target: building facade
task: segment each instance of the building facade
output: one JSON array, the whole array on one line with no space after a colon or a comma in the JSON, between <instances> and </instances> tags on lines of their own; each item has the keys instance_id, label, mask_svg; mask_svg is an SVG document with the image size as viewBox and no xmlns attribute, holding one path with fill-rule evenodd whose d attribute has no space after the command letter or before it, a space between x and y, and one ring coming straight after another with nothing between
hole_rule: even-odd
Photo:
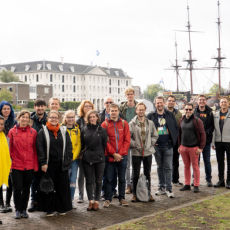
<instances>
[{"instance_id":1,"label":"building facade","mask_svg":"<svg viewBox=\"0 0 230 230\"><path fill-rule=\"evenodd\" d=\"M115 102L118 103L125 99L124 91L126 87L131 86L131 78L125 74L125 73L122 69L101 67L97 66L91 66L67 63L47 61L37 61L33 62L1 65L0 68L3 69L14 72L18 76L20 81L28 84L33 87L39 84L45 85L49 85L53 87L53 97L59 98L62 102L67 101L77 101L88 100L92 101L97 109L100 110L104 107L104 97L109 96L113 97Z\"/></svg>"}]
</instances>

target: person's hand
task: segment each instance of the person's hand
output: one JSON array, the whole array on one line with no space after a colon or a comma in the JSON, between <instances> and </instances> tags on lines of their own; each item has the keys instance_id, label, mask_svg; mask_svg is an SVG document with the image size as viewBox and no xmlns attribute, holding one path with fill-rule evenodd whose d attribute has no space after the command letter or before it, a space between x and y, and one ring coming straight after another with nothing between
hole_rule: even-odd
<instances>
[{"instance_id":1,"label":"person's hand","mask_svg":"<svg viewBox=\"0 0 230 230\"><path fill-rule=\"evenodd\" d=\"M202 151L202 149L198 148L197 149L196 154L199 155Z\"/></svg>"},{"instance_id":2,"label":"person's hand","mask_svg":"<svg viewBox=\"0 0 230 230\"><path fill-rule=\"evenodd\" d=\"M178 153L180 153L180 145L178 148Z\"/></svg>"},{"instance_id":3,"label":"person's hand","mask_svg":"<svg viewBox=\"0 0 230 230\"><path fill-rule=\"evenodd\" d=\"M215 150L216 150L216 149L215 145L212 145L212 149Z\"/></svg>"},{"instance_id":4,"label":"person's hand","mask_svg":"<svg viewBox=\"0 0 230 230\"><path fill-rule=\"evenodd\" d=\"M48 169L48 165L46 164L42 166L41 169L42 171L46 173L47 169Z\"/></svg>"},{"instance_id":5,"label":"person's hand","mask_svg":"<svg viewBox=\"0 0 230 230\"><path fill-rule=\"evenodd\" d=\"M120 162L122 160L122 156L120 154L116 153L113 154L114 160L116 162Z\"/></svg>"}]
</instances>

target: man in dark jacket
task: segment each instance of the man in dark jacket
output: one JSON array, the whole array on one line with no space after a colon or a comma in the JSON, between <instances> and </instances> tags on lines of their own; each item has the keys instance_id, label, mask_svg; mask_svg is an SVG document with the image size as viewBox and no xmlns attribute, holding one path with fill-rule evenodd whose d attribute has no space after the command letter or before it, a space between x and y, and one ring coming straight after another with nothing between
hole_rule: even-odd
<instances>
[{"instance_id":1,"label":"man in dark jacket","mask_svg":"<svg viewBox=\"0 0 230 230\"><path fill-rule=\"evenodd\" d=\"M202 151L203 155L205 170L207 185L208 187L212 187L213 186L212 181L212 172L210 159L211 145L213 135L214 127L214 119L213 115L212 110L208 105L207 107L207 101L205 96L203 95L199 95L198 100L198 106L195 108L194 115L202 120L204 127L206 135L206 144Z\"/></svg>"},{"instance_id":2,"label":"man in dark jacket","mask_svg":"<svg viewBox=\"0 0 230 230\"><path fill-rule=\"evenodd\" d=\"M155 153L155 158L157 163L157 167L158 177L159 181L158 190L154 195L162 195L166 193L169 198L173 198L174 196L172 189L172 170L173 150L173 146L176 144L178 135L178 128L176 120L174 115L163 107L165 106L164 98L165 97L159 96L154 99L156 111L148 114L147 118L153 121L155 125L158 132L159 137L155 145L156 152Z\"/></svg>"},{"instance_id":3,"label":"man in dark jacket","mask_svg":"<svg viewBox=\"0 0 230 230\"><path fill-rule=\"evenodd\" d=\"M46 125L47 117L47 115L45 111L46 109L46 102L42 99L37 99L34 103L34 110L36 111L31 114L32 126L38 133L41 128L42 128L42 125ZM28 210L29 212L33 212L37 210L39 210L39 186L41 174L40 169L39 171L34 173L34 175L31 187L31 205L29 209Z\"/></svg>"}]
</instances>

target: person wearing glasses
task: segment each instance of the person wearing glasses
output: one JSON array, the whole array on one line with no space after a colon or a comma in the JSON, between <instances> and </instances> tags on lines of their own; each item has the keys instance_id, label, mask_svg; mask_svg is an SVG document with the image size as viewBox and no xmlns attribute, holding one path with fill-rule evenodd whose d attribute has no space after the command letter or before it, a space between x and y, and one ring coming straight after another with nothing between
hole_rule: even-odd
<instances>
[{"instance_id":1,"label":"person wearing glasses","mask_svg":"<svg viewBox=\"0 0 230 230\"><path fill-rule=\"evenodd\" d=\"M184 186L179 190L182 191L191 190L191 175L190 168L192 164L194 179L194 193L199 192L200 178L200 171L198 162L200 153L202 152L205 146L206 142L206 136L202 120L194 116L193 104L189 103L185 105L184 111L185 109L185 114L182 118L180 122L179 135L178 142L179 146L178 151L181 155L184 163L184 173L185 181Z\"/></svg>"},{"instance_id":2,"label":"person wearing glasses","mask_svg":"<svg viewBox=\"0 0 230 230\"><path fill-rule=\"evenodd\" d=\"M45 127L44 125L40 130L38 134L36 143L37 149L38 158L41 169L44 173L48 172L49 175L53 181L54 185L54 192L44 194L44 198L42 199L43 207L43 211L47 212L46 216L54 216L56 211L61 215L65 215L67 211L71 211L72 207L70 188L69 178L68 171L70 169L73 157L72 149L72 145L69 134L64 126L59 125L60 114L55 110L51 110L48 115L48 120Z\"/></svg>"}]
</instances>

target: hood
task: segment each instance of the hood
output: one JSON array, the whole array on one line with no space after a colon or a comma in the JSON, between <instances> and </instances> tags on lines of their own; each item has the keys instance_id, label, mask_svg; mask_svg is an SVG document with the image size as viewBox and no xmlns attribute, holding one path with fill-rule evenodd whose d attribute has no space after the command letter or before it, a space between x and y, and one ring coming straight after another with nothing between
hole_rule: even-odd
<instances>
[{"instance_id":1,"label":"hood","mask_svg":"<svg viewBox=\"0 0 230 230\"><path fill-rule=\"evenodd\" d=\"M5 101L2 101L0 104L0 115L2 115L2 109L4 105L6 105L10 106L11 111L9 116L7 120L11 122L9 123L13 123L15 118L14 111L12 106L9 102Z\"/></svg>"}]
</instances>

